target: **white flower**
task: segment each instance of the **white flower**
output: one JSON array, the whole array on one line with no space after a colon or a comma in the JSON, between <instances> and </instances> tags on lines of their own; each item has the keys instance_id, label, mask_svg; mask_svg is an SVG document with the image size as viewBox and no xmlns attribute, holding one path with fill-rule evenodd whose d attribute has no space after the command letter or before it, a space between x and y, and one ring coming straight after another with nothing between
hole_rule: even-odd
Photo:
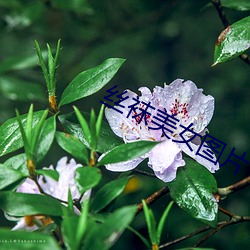
<instances>
[{"instance_id":1,"label":"white flower","mask_svg":"<svg viewBox=\"0 0 250 250\"><path fill-rule=\"evenodd\" d=\"M64 157L59 160L55 169L52 165L48 168L43 169L48 169L55 170L59 173L59 177L58 181L46 176L39 176L38 183L45 193L63 201L68 201L68 190L70 190L73 199L79 199L80 195L79 191L78 191L74 177L76 169L82 165L76 163L74 159L72 159L67 163L67 157ZM25 216L19 220L16 226L11 230L21 230L19 229L30 231L35 231L39 227L35 224L45 225L52 222L49 217L41 216ZM41 194L35 182L28 178L15 190L18 192L24 193ZM85 199L89 198L90 194L90 189L84 193L84 194L80 202L84 201ZM77 214L78 211L75 210ZM36 221L36 224L33 223Z\"/></svg>"},{"instance_id":2,"label":"white flower","mask_svg":"<svg viewBox=\"0 0 250 250\"><path fill-rule=\"evenodd\" d=\"M105 115L111 127L115 134L123 139L125 143L141 140L164 141L155 147L147 154L130 161L113 164L107 164L106 168L112 171L127 171L134 168L146 158L149 158L148 166L153 169L157 177L166 182L174 180L176 176L177 168L185 165L185 161L182 158L182 150L184 152L203 165L209 170L213 172L219 168L218 163L215 165L211 162L195 154L201 142L200 137L204 135L207 127L212 117L214 110L214 99L211 95L206 96L202 93L203 89L197 89L196 85L191 81L184 81L181 79L177 79L169 85L165 85L164 88L156 86L152 93L148 88L144 87L140 88L141 96L138 97L136 94L128 90L124 96L129 96L129 98L120 103L127 108L122 109L123 115L110 108L105 108ZM159 111L162 116L164 112L173 116L176 120L176 125L172 124L173 128L169 127L169 131L160 129L151 129L156 127L157 120L155 117L159 116ZM138 115L142 112L140 107L143 111L150 102L150 106L147 115L141 120L142 116ZM137 109L131 110L131 105L135 103L137 99L139 103ZM188 143L177 143L177 141L183 141L183 137L186 140L194 139ZM184 127L189 127L190 130L182 133ZM194 137L194 131L198 136ZM168 129L168 124L164 126Z\"/></svg>"}]
</instances>

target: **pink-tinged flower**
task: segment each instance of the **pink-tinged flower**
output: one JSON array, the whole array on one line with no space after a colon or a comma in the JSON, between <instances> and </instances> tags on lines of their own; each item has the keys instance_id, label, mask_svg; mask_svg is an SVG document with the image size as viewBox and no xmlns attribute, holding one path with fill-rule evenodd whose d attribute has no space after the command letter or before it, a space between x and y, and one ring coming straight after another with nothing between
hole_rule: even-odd
<instances>
[{"instance_id":1,"label":"pink-tinged flower","mask_svg":"<svg viewBox=\"0 0 250 250\"><path fill-rule=\"evenodd\" d=\"M68 201L68 190L70 190L73 199L79 199L80 195L79 191L78 191L74 177L76 169L82 165L76 163L74 159L72 159L67 163L67 157L64 157L59 160L55 169L52 165L48 168L43 168L45 169L56 170L59 175L58 181L46 176L39 176L38 183L45 193L63 201ZM16 226L11 230L20 230L33 231L38 229L38 225L42 226L52 222L52 221L49 217L41 216L25 216L19 220ZM35 182L28 178L15 190L22 193L41 194ZM82 202L90 197L90 190L85 192L80 202ZM77 214L78 211L75 210Z\"/></svg>"},{"instance_id":2,"label":"pink-tinged flower","mask_svg":"<svg viewBox=\"0 0 250 250\"><path fill-rule=\"evenodd\" d=\"M105 108L105 115L111 127L115 134L123 139L125 143L141 140L164 141L155 147L147 154L133 160L116 164L107 164L106 168L112 171L127 171L134 168L146 158L149 158L148 166L153 169L157 177L165 182L169 182L175 179L178 167L184 166L185 162L182 158L182 151L203 165L209 170L213 172L219 168L218 162L216 165L200 156L196 155L198 148L201 143L201 139L197 135L191 142L190 139L194 137L194 132L200 135L205 136L206 128L212 117L214 110L214 98L209 95L207 96L202 93L203 89L197 89L196 85L191 81L184 81L181 79L177 79L169 85L162 87L156 86L152 93L148 88L144 87L140 88L141 96L138 97L136 94L128 90L124 96L130 96L121 103L125 107L122 114L110 108ZM165 125L169 130L155 129L151 129L159 127L155 122L160 123L156 118L159 114L163 116L163 112L173 116L177 121L175 125L168 122L172 127ZM175 141L183 141L183 138L190 141L189 145L193 151L192 152L186 143L178 143ZM139 114L148 107L148 113L143 117ZM131 110L132 105L136 103L136 98L141 103ZM189 127L190 130L182 133L184 127Z\"/></svg>"}]
</instances>

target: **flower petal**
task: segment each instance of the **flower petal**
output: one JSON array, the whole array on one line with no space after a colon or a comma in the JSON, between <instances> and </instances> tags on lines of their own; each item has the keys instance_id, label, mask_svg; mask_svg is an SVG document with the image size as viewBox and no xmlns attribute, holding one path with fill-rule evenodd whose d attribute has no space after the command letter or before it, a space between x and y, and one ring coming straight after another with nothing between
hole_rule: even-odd
<instances>
[{"instance_id":1,"label":"flower petal","mask_svg":"<svg viewBox=\"0 0 250 250\"><path fill-rule=\"evenodd\" d=\"M106 169L111 171L118 172L129 171L135 168L146 158L145 156L141 156L141 157L131 160L128 161L105 165Z\"/></svg>"},{"instance_id":2,"label":"flower petal","mask_svg":"<svg viewBox=\"0 0 250 250\"><path fill-rule=\"evenodd\" d=\"M125 142L129 141L142 140L159 140L161 135L161 131L149 130L143 121L138 124L135 118L132 117L136 114L133 112L130 113L131 108L128 107L136 103L136 102L133 98L137 100L137 97L139 97L139 101L147 103L151 102L151 106L156 109L148 110L151 115L146 119L149 125L152 119L152 118L156 112L157 108L152 100L152 96L150 91L147 87L143 87L139 89L142 93L140 97L135 93L129 90L123 95L130 97L121 104L127 108L122 109L116 105L115 107L123 112L122 114L110 108L105 108L105 115L111 128L116 135L122 138ZM139 110L141 104L137 106L138 115L141 111Z\"/></svg>"},{"instance_id":3,"label":"flower petal","mask_svg":"<svg viewBox=\"0 0 250 250\"><path fill-rule=\"evenodd\" d=\"M29 226L26 224L25 217L22 217L17 223L11 230L13 231L18 230L29 231L31 231L29 232L34 231L38 229L38 226L34 225L33 226Z\"/></svg>"},{"instance_id":4,"label":"flower petal","mask_svg":"<svg viewBox=\"0 0 250 250\"><path fill-rule=\"evenodd\" d=\"M39 179L39 184L41 185L45 192L51 195L56 198L66 201L67 201L68 197L68 190L70 189L72 196L73 199L79 198L80 194L77 188L76 183L74 177L76 169L82 165L76 163L74 159L72 159L68 162L66 161L68 161L67 157L62 157L58 162L56 168L59 174L59 177L58 182L48 177L44 177L45 181L43 181L43 178Z\"/></svg>"},{"instance_id":5,"label":"flower petal","mask_svg":"<svg viewBox=\"0 0 250 250\"><path fill-rule=\"evenodd\" d=\"M215 171L219 169L219 165L218 161L216 165L212 162L199 155L196 155L196 153L200 145L197 145L191 142L189 144L193 151L190 150L188 146L184 143L177 144L179 145L179 146L183 151L184 152L199 163L207 168L211 173L215 173ZM205 143L203 143L204 149L208 149L206 148L207 144ZM214 161L216 160L214 155Z\"/></svg>"},{"instance_id":6,"label":"flower petal","mask_svg":"<svg viewBox=\"0 0 250 250\"><path fill-rule=\"evenodd\" d=\"M167 140L163 142L154 147L149 153L149 160L148 165L154 170L155 174L157 177L165 182L169 182L175 179L176 177L177 168L185 165L185 161L182 158L181 149L177 146L178 145L170 140Z\"/></svg>"},{"instance_id":7,"label":"flower petal","mask_svg":"<svg viewBox=\"0 0 250 250\"><path fill-rule=\"evenodd\" d=\"M191 81L185 81L181 79L177 79L169 85L167 85L163 88L157 86L154 90L153 94L159 105L166 109L168 113L173 115L176 114L176 118L180 120L182 125L187 126L193 123L195 132L199 133L204 130L209 123L212 117L214 110L214 99L211 95L207 95L207 96L202 93L204 89L198 89L196 85Z\"/></svg>"},{"instance_id":8,"label":"flower petal","mask_svg":"<svg viewBox=\"0 0 250 250\"><path fill-rule=\"evenodd\" d=\"M28 178L17 188L17 190L15 191L22 193L38 194L40 194L40 192L35 182L32 180Z\"/></svg>"}]
</instances>

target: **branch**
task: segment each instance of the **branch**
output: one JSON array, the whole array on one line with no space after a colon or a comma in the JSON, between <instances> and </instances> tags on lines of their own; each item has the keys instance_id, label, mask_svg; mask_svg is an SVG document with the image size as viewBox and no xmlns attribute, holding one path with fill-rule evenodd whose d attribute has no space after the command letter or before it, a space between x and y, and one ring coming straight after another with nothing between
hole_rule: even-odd
<instances>
[{"instance_id":1,"label":"branch","mask_svg":"<svg viewBox=\"0 0 250 250\"><path fill-rule=\"evenodd\" d=\"M245 216L245 217L234 215L230 221L226 221L220 222L218 223L218 227L210 232L199 241L193 246L195 247L199 245L205 241L207 239L217 232L226 227L233 224L238 224L238 223L250 221L250 217ZM207 226L189 234L174 240L164 244L160 245L159 248L164 248L178 243L194 236L209 230L213 229L212 227L208 226Z\"/></svg>"},{"instance_id":2,"label":"branch","mask_svg":"<svg viewBox=\"0 0 250 250\"><path fill-rule=\"evenodd\" d=\"M238 191L250 185L250 176L247 177L240 181L236 183L224 188L220 188L218 189L219 195L223 198L224 198L230 194L234 192Z\"/></svg>"},{"instance_id":3,"label":"branch","mask_svg":"<svg viewBox=\"0 0 250 250\"><path fill-rule=\"evenodd\" d=\"M230 24L230 23L226 15L225 14L225 13L221 4L221 1L219 0L211 0L211 2L215 7L221 20L225 29L226 28L231 25ZM250 60L247 54L241 54L239 57L245 62L249 65L250 65Z\"/></svg>"},{"instance_id":4,"label":"branch","mask_svg":"<svg viewBox=\"0 0 250 250\"><path fill-rule=\"evenodd\" d=\"M164 244L160 245L159 248L164 248L178 243L185 240L186 239L190 238L196 235L206 231L212 228L210 226L206 226L208 227L205 227L189 234L174 240Z\"/></svg>"},{"instance_id":5,"label":"branch","mask_svg":"<svg viewBox=\"0 0 250 250\"><path fill-rule=\"evenodd\" d=\"M134 169L134 172L136 172L142 175L143 175L156 178L155 174L143 171L138 169Z\"/></svg>"},{"instance_id":6,"label":"branch","mask_svg":"<svg viewBox=\"0 0 250 250\"><path fill-rule=\"evenodd\" d=\"M219 231L226 227L230 225L237 224L243 222L245 222L250 221L250 217L248 216L239 216L235 215L230 221L227 221L221 222L219 226L215 229L210 232L206 235L193 246L193 247L197 247L198 246L208 239L210 237Z\"/></svg>"},{"instance_id":7,"label":"branch","mask_svg":"<svg viewBox=\"0 0 250 250\"><path fill-rule=\"evenodd\" d=\"M157 191L147 198L145 200L146 204L149 205L151 204L166 194L169 193L169 189L166 185L166 187L164 187ZM140 213L143 209L143 205L141 202L139 205L138 203L137 210L136 214Z\"/></svg>"}]
</instances>

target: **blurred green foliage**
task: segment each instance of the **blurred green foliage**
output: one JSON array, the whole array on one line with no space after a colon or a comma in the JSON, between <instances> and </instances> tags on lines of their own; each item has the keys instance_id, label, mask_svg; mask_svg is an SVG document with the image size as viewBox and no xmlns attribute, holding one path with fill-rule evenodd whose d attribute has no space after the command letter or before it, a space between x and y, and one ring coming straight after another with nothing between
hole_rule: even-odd
<instances>
[{"instance_id":1,"label":"blurred green foliage","mask_svg":"<svg viewBox=\"0 0 250 250\"><path fill-rule=\"evenodd\" d=\"M210 134L226 143L227 147L222 158L222 163L229 154L232 148L236 146L236 154L240 155L247 151L246 159L250 161L249 132L250 115L249 108L250 101L249 66L237 58L231 61L211 68L215 42L220 33L224 29L216 12L213 7L205 7L209 1L153 0L108 0L104 1L92 0L0 0L0 27L1 31L0 44L0 124L14 116L14 109L18 108L22 114L27 111L31 100L35 103L36 111L44 107L45 85L42 73L38 66L34 48L34 39L38 40L41 46L49 42L54 49L59 38L63 48L60 54L57 75L57 95L60 96L67 85L80 72L95 66L111 57L125 58L126 62L110 84L117 84L120 90L128 88L135 91L142 86L146 86L152 89L156 85L163 85L164 82L169 83L177 78L191 79L199 87L204 89L205 94L209 94L215 97L215 113L209 128ZM213 237L202 246L220 249L246 249L249 245L249 222L228 228ZM166 231L162 237L162 242L169 241L200 228L202 224L196 221L175 206L174 206L167 221ZM140 177L137 191L124 195L120 202L126 204L137 203L165 184L153 179L150 183L148 177ZM249 174L249 166L242 166L235 176L236 165L228 164L215 174L219 187L224 187L238 181ZM249 192L244 191L233 194L226 200L221 202L221 206L236 214L245 215L249 212ZM143 249L142 244L136 236L126 232L113 249ZM105 92L103 90L94 95L77 102L77 107L85 111L93 107L98 111L100 106L99 100L103 98ZM57 161L65 153L55 144L52 151L43 162L41 166L46 166ZM250 14L250 11L241 12L225 9L231 24ZM162 198L153 205L152 209L160 216L169 202L168 198ZM144 217L141 213L135 220L135 227L142 233L147 233ZM20 91L20 95L16 95L17 90L10 89L18 82L18 88L23 86L24 92ZM36 96L25 93L28 87L38 91ZM111 179L118 175L104 170L104 175ZM66 111L73 111L73 108L65 107ZM181 247L189 243L185 243L177 246ZM192 243L194 239L186 241ZM222 215L219 219L225 219Z\"/></svg>"}]
</instances>

